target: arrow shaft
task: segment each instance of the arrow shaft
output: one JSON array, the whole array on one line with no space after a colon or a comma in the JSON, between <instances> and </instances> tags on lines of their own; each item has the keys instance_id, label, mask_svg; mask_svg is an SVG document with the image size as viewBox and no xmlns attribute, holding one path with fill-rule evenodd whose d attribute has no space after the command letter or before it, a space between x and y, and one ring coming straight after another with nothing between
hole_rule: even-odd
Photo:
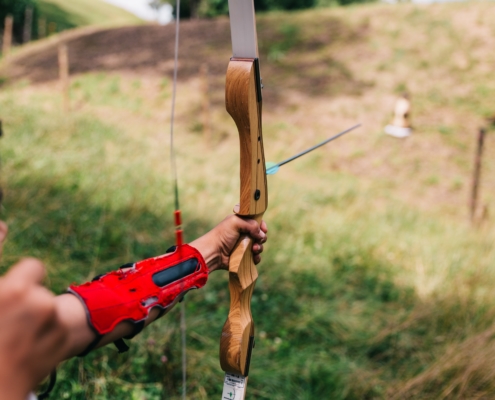
<instances>
[{"instance_id":1,"label":"arrow shaft","mask_svg":"<svg viewBox=\"0 0 495 400\"><path fill-rule=\"evenodd\" d=\"M357 128L361 126L361 124L357 124L353 126L327 139L322 142L311 147L285 160L277 164L270 168L279 167L292 161L328 143L336 139Z\"/></svg>"}]
</instances>

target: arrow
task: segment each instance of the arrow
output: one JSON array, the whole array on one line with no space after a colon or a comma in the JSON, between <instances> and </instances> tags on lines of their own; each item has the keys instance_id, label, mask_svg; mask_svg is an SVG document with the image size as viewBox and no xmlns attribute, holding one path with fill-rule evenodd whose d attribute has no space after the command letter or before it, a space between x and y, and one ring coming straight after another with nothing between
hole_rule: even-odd
<instances>
[{"instance_id":1,"label":"arrow","mask_svg":"<svg viewBox=\"0 0 495 400\"><path fill-rule=\"evenodd\" d=\"M266 163L266 175L273 175L278 172L279 168L283 165L288 163L316 149L336 139L357 128L361 126L361 124L357 124L329 138L324 141L301 152L285 160L278 163L274 163L270 162Z\"/></svg>"}]
</instances>

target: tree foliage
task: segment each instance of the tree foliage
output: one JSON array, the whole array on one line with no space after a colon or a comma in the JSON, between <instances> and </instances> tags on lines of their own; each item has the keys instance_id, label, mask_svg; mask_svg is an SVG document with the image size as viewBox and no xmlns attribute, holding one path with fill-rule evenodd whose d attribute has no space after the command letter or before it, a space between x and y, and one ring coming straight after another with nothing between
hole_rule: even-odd
<instances>
[{"instance_id":1,"label":"tree foliage","mask_svg":"<svg viewBox=\"0 0 495 400\"><path fill-rule=\"evenodd\" d=\"M293 10L330 6L348 5L354 3L362 3L375 1L377 0L254 0L256 11L284 10ZM228 15L228 0L181 0L181 8L180 12L181 18L208 17L212 17L220 15ZM174 17L176 14L176 0L149 0L154 5L167 3L172 5L174 9Z\"/></svg>"},{"instance_id":2,"label":"tree foliage","mask_svg":"<svg viewBox=\"0 0 495 400\"><path fill-rule=\"evenodd\" d=\"M25 13L27 8L32 8L34 12L34 16L33 21L36 21L37 7L36 0L0 0L0 25L2 33L4 29L5 19L8 15L12 15L14 19L14 40L19 43L22 42L23 31L24 27L25 17ZM33 28L35 28L37 24L33 24Z\"/></svg>"}]
</instances>

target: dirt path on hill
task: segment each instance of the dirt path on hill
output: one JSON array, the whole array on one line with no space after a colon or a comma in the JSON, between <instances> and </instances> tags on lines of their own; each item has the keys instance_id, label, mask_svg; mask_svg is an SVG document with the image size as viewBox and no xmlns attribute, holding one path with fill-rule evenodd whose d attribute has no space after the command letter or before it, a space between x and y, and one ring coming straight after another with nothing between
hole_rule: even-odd
<instances>
[{"instance_id":1,"label":"dirt path on hill","mask_svg":"<svg viewBox=\"0 0 495 400\"><path fill-rule=\"evenodd\" d=\"M129 72L159 76L172 76L173 69L175 25L164 26L147 25L98 30L94 29L68 32L59 37L20 52L11 59L7 74L9 82L26 79L33 84L48 82L58 79L57 51L59 42L66 42L69 48L71 75L92 72ZM306 93L327 95L338 86L339 93L358 93L368 84L355 79L347 66L337 62L330 51L323 57L316 55L324 49L331 49L332 43L356 42L362 39L364 30L354 31L336 17L319 22L321 34L306 36L298 35L297 26L293 32L288 32L266 19L259 23L260 49L263 73L272 77L268 91L269 98L281 100L276 94L284 88L302 90ZM197 75L201 64L206 63L214 83L223 84L227 63L231 54L230 31L228 18L219 18L212 20L181 21L180 44L180 61L179 80L186 80Z\"/></svg>"},{"instance_id":2,"label":"dirt path on hill","mask_svg":"<svg viewBox=\"0 0 495 400\"><path fill-rule=\"evenodd\" d=\"M164 26L152 25L144 25L110 29L98 30L67 39L63 35L55 42L48 44L36 52L14 58L10 69L9 78L15 80L27 78L31 83L39 83L58 79L57 51L59 42L66 42L69 48L71 74L100 71L127 71L148 73L158 75L169 74L173 68L175 26L171 25ZM224 70L225 59L221 59L222 53L228 54L230 37L227 19L214 21L197 21L181 24L181 59L181 77L186 77L191 74L197 74L198 64L208 58L209 68L216 73ZM220 54L218 61L213 57L208 57L208 51L212 48Z\"/></svg>"}]
</instances>

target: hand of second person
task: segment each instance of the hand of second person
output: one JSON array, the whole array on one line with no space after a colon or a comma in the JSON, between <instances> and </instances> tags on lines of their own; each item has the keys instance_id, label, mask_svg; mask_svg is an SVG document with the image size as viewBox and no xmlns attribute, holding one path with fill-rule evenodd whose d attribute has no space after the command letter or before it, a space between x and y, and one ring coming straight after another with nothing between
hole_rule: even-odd
<instances>
[{"instance_id":1,"label":"hand of second person","mask_svg":"<svg viewBox=\"0 0 495 400\"><path fill-rule=\"evenodd\" d=\"M67 338L67 329L61 322L56 311L55 296L41 285L45 272L43 265L40 261L33 259L23 259L4 276L0 280L0 399L26 399L28 394L63 358L62 351Z\"/></svg>"},{"instance_id":2,"label":"hand of second person","mask_svg":"<svg viewBox=\"0 0 495 400\"><path fill-rule=\"evenodd\" d=\"M192 242L191 246L195 247L204 257L210 271L212 272L218 269L228 269L229 259L235 245L242 234L246 234L252 238L253 242L252 250L254 263L257 264L261 261L261 254L263 251L263 245L267 240L267 225L263 220L259 225L255 220L249 219L243 219L234 214L226 218L219 224L209 232Z\"/></svg>"}]
</instances>

